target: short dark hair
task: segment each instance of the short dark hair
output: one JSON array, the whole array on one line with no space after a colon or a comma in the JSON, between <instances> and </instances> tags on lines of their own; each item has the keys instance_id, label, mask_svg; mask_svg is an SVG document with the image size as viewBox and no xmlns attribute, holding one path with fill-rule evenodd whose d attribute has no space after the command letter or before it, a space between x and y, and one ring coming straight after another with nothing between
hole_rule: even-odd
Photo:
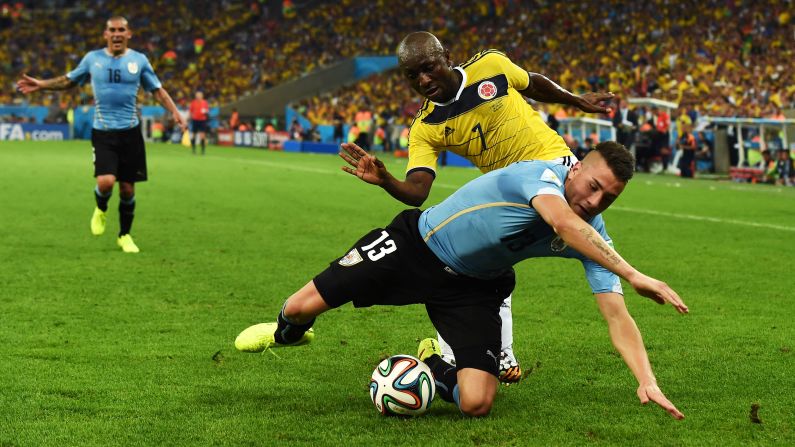
<instances>
[{"instance_id":1,"label":"short dark hair","mask_svg":"<svg viewBox=\"0 0 795 447\"><path fill-rule=\"evenodd\" d=\"M592 151L598 152L605 161L617 179L626 184L633 176L635 168L635 159L632 153L623 145L614 141L608 141L597 144Z\"/></svg>"}]
</instances>

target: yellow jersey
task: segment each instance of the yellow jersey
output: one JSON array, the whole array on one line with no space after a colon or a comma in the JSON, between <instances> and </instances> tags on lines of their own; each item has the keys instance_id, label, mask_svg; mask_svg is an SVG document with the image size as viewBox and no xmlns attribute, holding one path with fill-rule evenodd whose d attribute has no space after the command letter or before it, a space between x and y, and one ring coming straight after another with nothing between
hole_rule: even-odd
<instances>
[{"instance_id":1,"label":"yellow jersey","mask_svg":"<svg viewBox=\"0 0 795 447\"><path fill-rule=\"evenodd\" d=\"M407 174L417 170L431 171L435 175L439 152L446 150L467 158L484 173L524 160L549 160L573 155L560 135L547 126L540 114L531 107L519 92L529 86L529 73L516 65L504 54L496 50L487 50L477 54L464 64L454 69L459 71L463 77L460 89L454 98L442 105L426 99L410 127Z\"/></svg>"}]
</instances>

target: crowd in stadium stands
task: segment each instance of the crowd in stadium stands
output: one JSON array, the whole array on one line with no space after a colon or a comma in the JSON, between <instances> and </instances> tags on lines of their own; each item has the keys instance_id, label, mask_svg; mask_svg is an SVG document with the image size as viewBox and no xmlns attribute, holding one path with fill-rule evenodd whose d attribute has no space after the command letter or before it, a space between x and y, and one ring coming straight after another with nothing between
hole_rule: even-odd
<instances>
[{"instance_id":1,"label":"crowd in stadium stands","mask_svg":"<svg viewBox=\"0 0 795 447\"><path fill-rule=\"evenodd\" d=\"M573 2L498 0L427 2L421 0L309 1L294 5L289 1L198 0L191 2L136 1L133 9L123 0L52 0L2 5L0 24L0 84L0 104L21 101L11 85L22 70L41 77L57 76L74 67L86 51L104 46L100 35L107 16L122 13L129 19L134 36L130 46L145 52L179 104L185 106L196 90L203 90L212 105L225 104L244 94L298 78L320 67L359 55L392 55L399 40L409 31L428 30L436 34L451 51L453 63L461 63L480 50L492 48L504 51L519 66L544 74L573 92L612 91L621 97L646 96L677 102L682 106L669 120L689 121L698 132L698 119L706 115L782 118L782 108L795 106L795 72L790 68L795 40L791 0L707 0L700 2L615 0L607 8L597 1ZM370 112L382 133L393 124L407 124L419 106L419 99L395 70L295 104L314 124L355 123L357 113ZM62 104L90 104L88 88L51 97ZM639 119L636 134L645 123L657 127L657 115L650 110L635 110ZM553 105L546 110L557 119L580 114L573 110Z\"/></svg>"},{"instance_id":2,"label":"crowd in stadium stands","mask_svg":"<svg viewBox=\"0 0 795 447\"><path fill-rule=\"evenodd\" d=\"M643 2L612 1L609 8L594 7L596 2L536 2L532 7L526 3L507 1L462 2L461 8L450 7L442 11L429 11L414 19L415 25L406 29L427 29L438 35L451 50L453 62L460 63L481 49L495 48L506 52L518 65L547 75L572 91L608 90L624 97L648 96L679 103L683 109L676 114L693 119L706 115L783 118L781 108L795 106L795 74L786 68L794 56L795 30L791 16L792 1L765 2L711 0L697 3L651 0ZM372 102L384 97L390 101L381 107L390 114L413 108L406 104L414 99L396 71L390 76L382 75L338 92L304 101L308 117L317 122L329 122L331 102L337 102L337 108L348 113L366 98ZM549 110L559 118L580 114L569 109L553 107ZM376 26L374 36L394 33L391 28ZM369 50L377 50L378 39L372 39ZM373 2L373 17L379 2ZM358 29L372 30L374 26L364 26ZM329 10L346 8L338 5Z\"/></svg>"},{"instance_id":3,"label":"crowd in stadium stands","mask_svg":"<svg viewBox=\"0 0 795 447\"><path fill-rule=\"evenodd\" d=\"M122 14L128 19L133 35L130 46L147 55L161 79L181 105L187 105L196 90L203 89L217 102L226 102L251 89L250 83L241 81L240 76L227 76L246 70L237 56L239 50L227 36L231 30L244 27L259 15L258 3L251 4L224 0L197 0L189 2L166 2L154 0L138 0L132 9L129 2L121 0L90 1L86 0L49 0L0 6L0 44L4 49L0 54L0 104L9 104L21 101L23 96L14 93L14 82L21 72L44 78L59 76L75 67L86 52L105 46L102 34L106 19L113 15ZM90 88L85 88L37 98L41 102L57 101L75 105L91 103ZM152 98L142 94L141 99L146 103L154 103Z\"/></svg>"}]
</instances>

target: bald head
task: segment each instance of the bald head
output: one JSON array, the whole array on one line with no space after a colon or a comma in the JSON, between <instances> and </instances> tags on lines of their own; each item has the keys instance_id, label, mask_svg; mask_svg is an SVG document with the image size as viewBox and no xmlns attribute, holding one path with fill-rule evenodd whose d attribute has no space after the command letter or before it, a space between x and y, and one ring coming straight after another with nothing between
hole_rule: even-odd
<instances>
[{"instance_id":1,"label":"bald head","mask_svg":"<svg viewBox=\"0 0 795 447\"><path fill-rule=\"evenodd\" d=\"M422 31L408 34L398 45L397 50L398 63L402 64L412 59L423 58L445 57L445 50L440 41L432 34L428 32Z\"/></svg>"},{"instance_id":2,"label":"bald head","mask_svg":"<svg viewBox=\"0 0 795 447\"><path fill-rule=\"evenodd\" d=\"M109 18L106 23L106 27L117 26L119 26L130 27L126 18L122 16L114 16L110 18Z\"/></svg>"}]
</instances>

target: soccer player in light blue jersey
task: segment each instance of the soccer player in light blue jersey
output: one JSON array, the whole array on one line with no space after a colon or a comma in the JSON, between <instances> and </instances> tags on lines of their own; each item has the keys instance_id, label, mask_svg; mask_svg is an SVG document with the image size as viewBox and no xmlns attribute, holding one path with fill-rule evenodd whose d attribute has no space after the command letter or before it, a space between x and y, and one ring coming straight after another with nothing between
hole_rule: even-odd
<instances>
[{"instance_id":1,"label":"soccer player in light blue jersey","mask_svg":"<svg viewBox=\"0 0 795 447\"><path fill-rule=\"evenodd\" d=\"M162 86L146 56L127 47L132 34L125 17L116 16L108 19L103 35L107 43L106 48L91 51L84 56L77 68L63 76L44 80L25 75L17 82L18 91L27 94L41 90L64 90L90 82L94 94L95 109L92 133L96 186L94 190L96 205L90 224L92 235L102 235L105 230L107 209L114 185L118 180L120 200L119 206L120 226L117 243L125 253L138 253L139 249L130 235L135 209L135 183L145 181L147 177L145 147L136 106L138 89L142 85L170 114L184 132L186 124L169 94Z\"/></svg>"},{"instance_id":2,"label":"soccer player in light blue jersey","mask_svg":"<svg viewBox=\"0 0 795 447\"><path fill-rule=\"evenodd\" d=\"M555 160L569 167L576 160L561 136L547 126L540 114L528 104L526 98L542 102L572 105L587 113L608 113L610 109L601 103L614 97L612 93L587 93L581 96L567 91L543 75L529 71L511 61L505 54L493 49L481 51L460 66L454 66L449 56L449 52L433 34L423 31L407 34L396 49L400 72L413 90L425 99L410 127L408 164L403 181L394 177L381 162L372 165L352 163L352 157L361 160L362 149L351 143L342 143L340 155L350 164L342 169L377 186L407 205L420 207L427 198L437 175L438 159L451 152L466 158L483 173L498 169L521 160ZM507 384L518 382L523 374L513 351L512 296L507 296L503 303L500 315L502 319L501 371L500 380ZM454 360L450 347L443 338L438 338L447 359Z\"/></svg>"},{"instance_id":3,"label":"soccer player in light blue jersey","mask_svg":"<svg viewBox=\"0 0 795 447\"><path fill-rule=\"evenodd\" d=\"M498 388L501 319L500 306L516 285L512 266L526 258L559 257L578 259L584 265L585 275L608 326L612 342L638 381L637 395L642 403L653 401L679 420L684 417L658 387L640 333L626 307L619 277L625 279L640 294L661 304L669 303L682 314L689 309L671 287L636 270L614 250L600 214L621 194L633 174L635 159L622 145L607 141L596 146L582 161L569 168L550 161L522 161L488 173L468 183L441 203L422 212L416 209L401 212L387 227L373 230L286 301L275 323L263 323L246 328L236 339L237 350L256 353L272 347L295 346L309 342L315 337L311 329L317 315L350 302L355 306L424 304L433 325L454 350L456 366L446 363L436 339L422 340L417 355L432 369L439 396L456 404L464 415L483 416L489 413Z\"/></svg>"}]
</instances>

